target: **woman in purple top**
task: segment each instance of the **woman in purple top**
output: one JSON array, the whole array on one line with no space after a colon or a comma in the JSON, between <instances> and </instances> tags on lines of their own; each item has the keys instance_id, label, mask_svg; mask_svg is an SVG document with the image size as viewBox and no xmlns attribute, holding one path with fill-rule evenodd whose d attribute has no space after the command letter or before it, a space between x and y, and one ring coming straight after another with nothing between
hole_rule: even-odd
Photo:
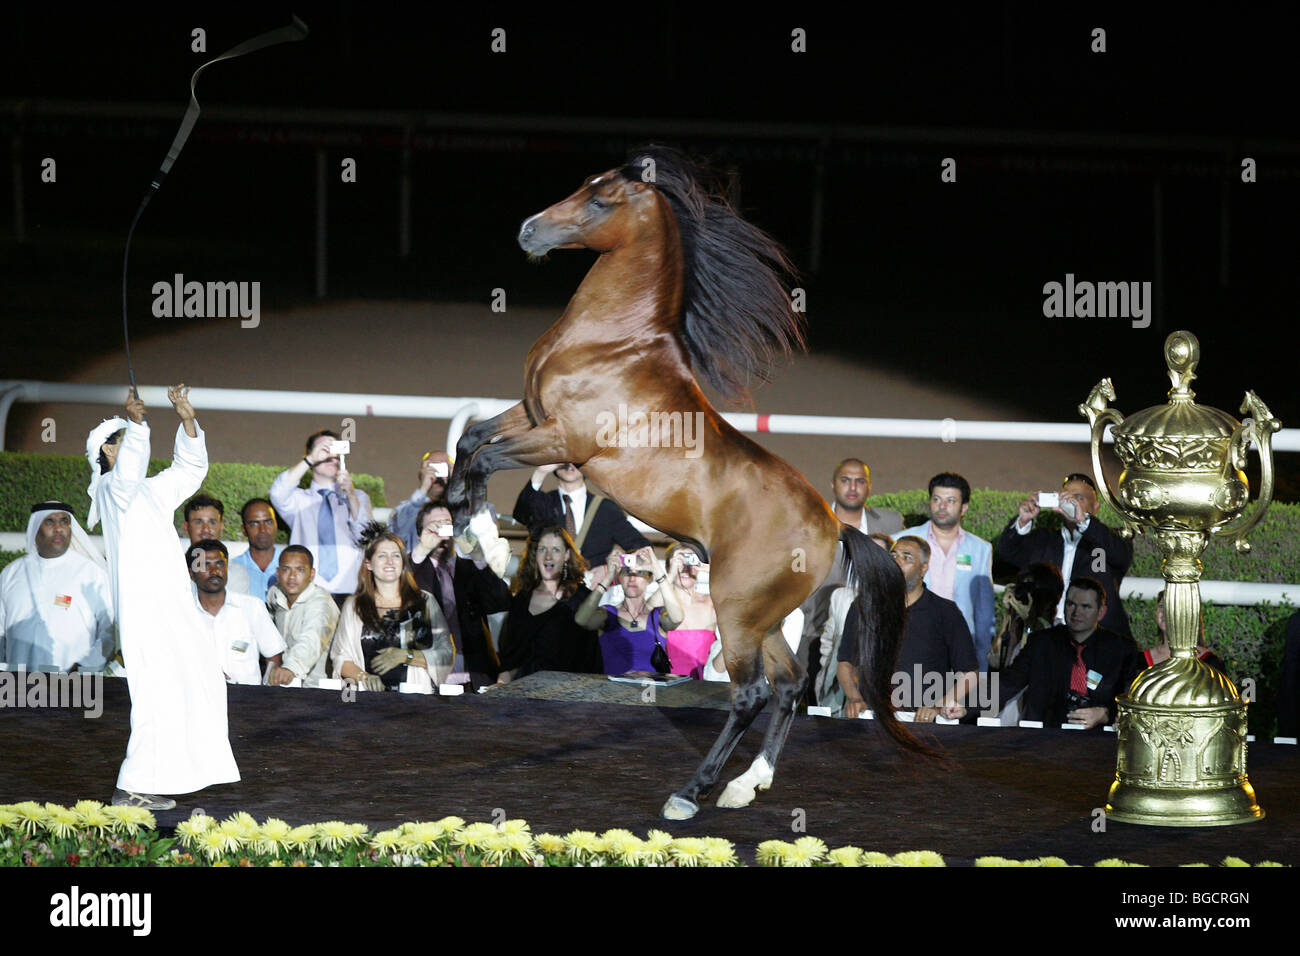
<instances>
[{"instance_id":1,"label":"woman in purple top","mask_svg":"<svg viewBox=\"0 0 1300 956\"><path fill-rule=\"evenodd\" d=\"M582 626L600 631L599 642L606 674L616 675L634 671L655 672L651 659L657 643L662 646L661 623L668 628L675 627L682 617L679 601L664 586L666 571L649 546L632 555L612 554L607 564L593 570L593 593L575 615L575 622ZM609 582L615 580L622 587L623 599L618 605L601 606L600 602ZM647 596L647 590L652 579L661 585L655 597Z\"/></svg>"}]
</instances>

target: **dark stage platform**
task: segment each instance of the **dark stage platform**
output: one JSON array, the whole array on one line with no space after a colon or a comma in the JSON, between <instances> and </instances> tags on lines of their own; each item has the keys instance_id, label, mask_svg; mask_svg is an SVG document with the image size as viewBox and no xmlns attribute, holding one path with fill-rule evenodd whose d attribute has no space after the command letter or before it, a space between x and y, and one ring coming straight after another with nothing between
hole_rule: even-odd
<instances>
[{"instance_id":1,"label":"dark stage platform","mask_svg":"<svg viewBox=\"0 0 1300 956\"><path fill-rule=\"evenodd\" d=\"M721 810L709 803L693 821L669 823L657 815L666 797L689 777L723 724L717 689L698 684L658 690L651 705L640 688L587 679L540 675L500 691L454 698L362 693L348 703L335 691L232 686L229 696L230 733L243 781L178 799L178 810L157 815L161 826L173 825L197 806L220 818L239 810L296 824L337 819L381 828L454 814L471 821L491 821L495 812L529 820L535 833L622 827L641 835L655 827L679 836L710 835L731 839L749 863L758 842L813 834L832 847L851 844L873 851L935 850L956 866L986 854L1021 859L1051 855L1082 865L1113 857L1150 865L1220 862L1226 856L1300 864L1300 750L1266 743L1252 744L1248 769L1267 819L1231 827L1188 829L1141 827L1112 822L1096 833L1094 810L1103 806L1115 765L1115 735L1043 730L941 726L929 731L959 762L954 772L936 771L901 758L872 722L800 717L796 720L773 787L745 810ZM124 680L105 680L102 717L85 720L80 710L6 709L0 712L0 804L29 799L72 805L77 799L109 799L128 737L129 698ZM740 744L723 781L743 771L758 749L765 715ZM602 697L600 703L545 697Z\"/></svg>"}]
</instances>

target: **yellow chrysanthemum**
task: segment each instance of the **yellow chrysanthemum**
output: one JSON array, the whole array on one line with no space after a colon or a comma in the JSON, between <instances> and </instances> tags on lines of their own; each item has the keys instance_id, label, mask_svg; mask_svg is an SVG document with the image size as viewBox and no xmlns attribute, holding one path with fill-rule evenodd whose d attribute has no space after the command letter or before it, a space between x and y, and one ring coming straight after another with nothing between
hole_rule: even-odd
<instances>
[{"instance_id":1,"label":"yellow chrysanthemum","mask_svg":"<svg viewBox=\"0 0 1300 956\"><path fill-rule=\"evenodd\" d=\"M366 824L354 823L356 824L347 824L349 832L349 840L355 842L365 842L369 838L370 830Z\"/></svg>"},{"instance_id":2,"label":"yellow chrysanthemum","mask_svg":"<svg viewBox=\"0 0 1300 956\"><path fill-rule=\"evenodd\" d=\"M492 832L484 836L476 846L482 852L485 862L491 865L502 865L511 854L506 836L491 826Z\"/></svg>"},{"instance_id":3,"label":"yellow chrysanthemum","mask_svg":"<svg viewBox=\"0 0 1300 956\"><path fill-rule=\"evenodd\" d=\"M285 841L292 828L283 820L276 818L269 818L260 826L257 841L257 848L260 853L275 854L285 847Z\"/></svg>"},{"instance_id":4,"label":"yellow chrysanthemum","mask_svg":"<svg viewBox=\"0 0 1300 956\"><path fill-rule=\"evenodd\" d=\"M102 831L111 829L114 821L105 811L104 805L98 801L84 800L79 802L72 808L80 819L80 825L85 829Z\"/></svg>"},{"instance_id":5,"label":"yellow chrysanthemum","mask_svg":"<svg viewBox=\"0 0 1300 956\"><path fill-rule=\"evenodd\" d=\"M535 845L531 833L525 832L501 833L509 851L528 861L532 860L535 855Z\"/></svg>"},{"instance_id":6,"label":"yellow chrysanthemum","mask_svg":"<svg viewBox=\"0 0 1300 956\"><path fill-rule=\"evenodd\" d=\"M317 829L315 825L309 824L292 828L284 837L284 843L287 848L304 852L312 853L316 846L316 839Z\"/></svg>"},{"instance_id":7,"label":"yellow chrysanthemum","mask_svg":"<svg viewBox=\"0 0 1300 956\"><path fill-rule=\"evenodd\" d=\"M516 833L526 833L530 832L530 826L526 820L520 819L505 820L497 827L500 832L509 834Z\"/></svg>"},{"instance_id":8,"label":"yellow chrysanthemum","mask_svg":"<svg viewBox=\"0 0 1300 956\"><path fill-rule=\"evenodd\" d=\"M906 851L893 855L893 865L907 867L942 867L946 865L941 855L933 851Z\"/></svg>"},{"instance_id":9,"label":"yellow chrysanthemum","mask_svg":"<svg viewBox=\"0 0 1300 956\"><path fill-rule=\"evenodd\" d=\"M237 838L218 827L207 830L198 836L196 842L196 849L211 860L215 859L236 849L238 844Z\"/></svg>"},{"instance_id":10,"label":"yellow chrysanthemum","mask_svg":"<svg viewBox=\"0 0 1300 956\"><path fill-rule=\"evenodd\" d=\"M402 826L400 833L399 845L405 852L419 852L434 847L446 832L439 822L421 822Z\"/></svg>"},{"instance_id":11,"label":"yellow chrysanthemum","mask_svg":"<svg viewBox=\"0 0 1300 956\"><path fill-rule=\"evenodd\" d=\"M67 838L75 835L81 822L80 815L73 810L57 804L45 803L45 827L58 838Z\"/></svg>"},{"instance_id":12,"label":"yellow chrysanthemum","mask_svg":"<svg viewBox=\"0 0 1300 956\"><path fill-rule=\"evenodd\" d=\"M703 838L703 865L710 867L730 867L740 865L735 853L734 846L727 840L719 838Z\"/></svg>"},{"instance_id":13,"label":"yellow chrysanthemum","mask_svg":"<svg viewBox=\"0 0 1300 956\"><path fill-rule=\"evenodd\" d=\"M1097 862L1093 865L1096 867L1125 867L1144 866L1141 864L1135 864L1124 861L1117 858L1110 858Z\"/></svg>"},{"instance_id":14,"label":"yellow chrysanthemum","mask_svg":"<svg viewBox=\"0 0 1300 956\"><path fill-rule=\"evenodd\" d=\"M198 814L185 819L176 825L176 834L184 845L188 847L194 847L197 843L197 838L215 826L215 822L212 818L202 814Z\"/></svg>"},{"instance_id":15,"label":"yellow chrysanthemum","mask_svg":"<svg viewBox=\"0 0 1300 956\"><path fill-rule=\"evenodd\" d=\"M1257 867L1283 867L1287 865L1272 861L1262 861L1254 865Z\"/></svg>"},{"instance_id":16,"label":"yellow chrysanthemum","mask_svg":"<svg viewBox=\"0 0 1300 956\"><path fill-rule=\"evenodd\" d=\"M895 865L889 855L876 851L863 851L861 857L861 865L865 867L886 867Z\"/></svg>"},{"instance_id":17,"label":"yellow chrysanthemum","mask_svg":"<svg viewBox=\"0 0 1300 956\"><path fill-rule=\"evenodd\" d=\"M553 855L564 855L567 851L568 847L564 837L547 833L536 835L535 840L537 846L544 854Z\"/></svg>"},{"instance_id":18,"label":"yellow chrysanthemum","mask_svg":"<svg viewBox=\"0 0 1300 956\"><path fill-rule=\"evenodd\" d=\"M383 853L393 853L399 849L403 839L403 835L398 828L378 832L371 837L369 842L371 847Z\"/></svg>"},{"instance_id":19,"label":"yellow chrysanthemum","mask_svg":"<svg viewBox=\"0 0 1300 956\"><path fill-rule=\"evenodd\" d=\"M11 829L19 829L21 818L10 806L2 806L0 809L0 831Z\"/></svg>"},{"instance_id":20,"label":"yellow chrysanthemum","mask_svg":"<svg viewBox=\"0 0 1300 956\"><path fill-rule=\"evenodd\" d=\"M1030 865L1042 867L1069 868L1069 865L1063 858L1050 856L1036 859L1032 861L1026 861L1026 865Z\"/></svg>"},{"instance_id":21,"label":"yellow chrysanthemum","mask_svg":"<svg viewBox=\"0 0 1300 956\"><path fill-rule=\"evenodd\" d=\"M689 867L698 866L702 864L705 847L704 841L698 838L686 837L675 839L670 848L671 858L678 866Z\"/></svg>"},{"instance_id":22,"label":"yellow chrysanthemum","mask_svg":"<svg viewBox=\"0 0 1300 956\"><path fill-rule=\"evenodd\" d=\"M1251 865L1238 857L1228 856L1223 859L1222 864L1225 867L1248 867Z\"/></svg>"},{"instance_id":23,"label":"yellow chrysanthemum","mask_svg":"<svg viewBox=\"0 0 1300 956\"><path fill-rule=\"evenodd\" d=\"M475 823L465 826L451 836L453 844L473 849L481 849L487 840L500 835L495 826L487 823Z\"/></svg>"},{"instance_id":24,"label":"yellow chrysanthemum","mask_svg":"<svg viewBox=\"0 0 1300 956\"><path fill-rule=\"evenodd\" d=\"M639 855L642 863L663 863L667 861L670 848L674 837L662 830L651 830L641 845Z\"/></svg>"},{"instance_id":25,"label":"yellow chrysanthemum","mask_svg":"<svg viewBox=\"0 0 1300 956\"><path fill-rule=\"evenodd\" d=\"M861 867L862 850L856 847L846 846L830 850L827 855L829 862L836 866L847 867Z\"/></svg>"},{"instance_id":26,"label":"yellow chrysanthemum","mask_svg":"<svg viewBox=\"0 0 1300 956\"><path fill-rule=\"evenodd\" d=\"M34 801L25 801L11 805L11 810L18 818L18 829L30 835L35 832L37 828L43 825L46 815L46 810L42 805Z\"/></svg>"},{"instance_id":27,"label":"yellow chrysanthemum","mask_svg":"<svg viewBox=\"0 0 1300 956\"><path fill-rule=\"evenodd\" d=\"M826 844L816 837L806 836L795 840L786 852L782 865L798 867L810 867L824 860L827 849Z\"/></svg>"},{"instance_id":28,"label":"yellow chrysanthemum","mask_svg":"<svg viewBox=\"0 0 1300 956\"><path fill-rule=\"evenodd\" d=\"M569 855L579 861L592 859L604 851L604 843L593 831L575 830L567 834L565 838Z\"/></svg>"},{"instance_id":29,"label":"yellow chrysanthemum","mask_svg":"<svg viewBox=\"0 0 1300 956\"><path fill-rule=\"evenodd\" d=\"M344 822L335 820L323 822L316 825L317 840L322 848L326 850L339 850L353 840L352 831L350 825Z\"/></svg>"},{"instance_id":30,"label":"yellow chrysanthemum","mask_svg":"<svg viewBox=\"0 0 1300 956\"><path fill-rule=\"evenodd\" d=\"M770 866L777 867L785 865L792 849L791 844L784 841L774 840L760 842L756 849L756 860L760 866Z\"/></svg>"},{"instance_id":31,"label":"yellow chrysanthemum","mask_svg":"<svg viewBox=\"0 0 1300 956\"><path fill-rule=\"evenodd\" d=\"M434 823L439 828L442 835L453 835L466 825L463 818L453 815L442 818Z\"/></svg>"},{"instance_id":32,"label":"yellow chrysanthemum","mask_svg":"<svg viewBox=\"0 0 1300 956\"><path fill-rule=\"evenodd\" d=\"M104 813L113 820L115 832L136 836L141 829L156 829L156 821L153 813L146 808L130 806L111 806L104 806Z\"/></svg>"},{"instance_id":33,"label":"yellow chrysanthemum","mask_svg":"<svg viewBox=\"0 0 1300 956\"><path fill-rule=\"evenodd\" d=\"M977 867L1017 867L1021 865L1016 861L999 856L984 856L975 859L974 864Z\"/></svg>"},{"instance_id":34,"label":"yellow chrysanthemum","mask_svg":"<svg viewBox=\"0 0 1300 956\"><path fill-rule=\"evenodd\" d=\"M629 831L622 829L611 829L600 835L605 847L605 852L618 862L628 865L636 865L642 846L642 841Z\"/></svg>"}]
</instances>

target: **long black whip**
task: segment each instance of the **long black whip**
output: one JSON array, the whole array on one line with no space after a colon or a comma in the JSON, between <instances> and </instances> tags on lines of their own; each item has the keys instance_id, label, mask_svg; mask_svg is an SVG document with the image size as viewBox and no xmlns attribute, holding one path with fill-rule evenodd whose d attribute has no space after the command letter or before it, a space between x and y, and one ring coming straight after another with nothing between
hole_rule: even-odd
<instances>
[{"instance_id":1,"label":"long black whip","mask_svg":"<svg viewBox=\"0 0 1300 956\"><path fill-rule=\"evenodd\" d=\"M122 303L123 331L128 371L133 396L138 397L130 350L127 314L127 270L131 240L136 226L144 210L165 179L184 146L199 116L200 108L195 92L197 78L208 67L220 61L237 57L270 46L286 42L300 41L308 35L308 27L297 17L293 15L291 25L266 32L243 42L200 66L192 75L190 104L168 152L144 196L131 222L124 252L122 283Z\"/></svg>"}]
</instances>

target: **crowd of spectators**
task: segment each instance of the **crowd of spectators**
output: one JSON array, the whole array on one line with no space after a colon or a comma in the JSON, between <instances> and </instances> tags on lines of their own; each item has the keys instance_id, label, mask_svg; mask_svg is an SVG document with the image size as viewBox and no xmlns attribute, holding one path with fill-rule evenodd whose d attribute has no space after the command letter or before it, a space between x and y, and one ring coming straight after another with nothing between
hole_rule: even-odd
<instances>
[{"instance_id":1,"label":"crowd of spectators","mask_svg":"<svg viewBox=\"0 0 1300 956\"><path fill-rule=\"evenodd\" d=\"M201 490L184 504L182 528L194 602L228 683L313 686L328 678L352 681L371 690L428 690L449 683L484 689L542 671L598 674L663 673L727 681L725 657L709 590L707 558L695 544L672 542L662 559L616 504L589 487L571 462L536 469L519 494L512 516L530 531L513 576L510 544L499 535L495 513L475 517L469 534L457 539L444 495L452 462L440 451L421 457L414 493L395 507L387 527L375 521L371 502L345 469L346 444L326 429L308 437L301 460L277 476L264 496L244 501L238 511L247 548L232 559L224 539L226 504ZM961 474L942 472L928 483L927 520L907 528L899 512L870 507L871 472L862 460L845 459L831 475L832 513L892 553L906 585L906 624L895 673L895 706L917 720L968 719L1006 709L1024 719L1094 728L1115 720L1115 700L1141 671L1169 658L1162 600L1157 606L1158 644L1141 652L1133 640L1119 591L1132 559L1132 544L1099 521L1097 488L1088 474L1070 474L1053 496L1041 492L1022 501L994 543L963 527L973 492ZM64 502L40 502L32 508L25 555L0 573L0 658L12 668L121 671L109 583L104 562ZM808 701L838 716L856 717L865 709L857 671L858 609L852 589L820 588L782 626L790 648L809 665ZM1006 590L1007 624L995 635L994 553L1022 575ZM1291 621L1286 661L1294 672L1300 652L1300 621ZM1049 508L1061 517L1059 532L1037 526ZM1222 671L1223 663L1201 642L1197 657ZM1281 701L1281 718L1294 724L1295 701ZM1282 695L1295 693L1296 676L1284 674ZM280 527L288 529L288 546L274 540ZM552 472L559 487L542 490Z\"/></svg>"}]
</instances>

